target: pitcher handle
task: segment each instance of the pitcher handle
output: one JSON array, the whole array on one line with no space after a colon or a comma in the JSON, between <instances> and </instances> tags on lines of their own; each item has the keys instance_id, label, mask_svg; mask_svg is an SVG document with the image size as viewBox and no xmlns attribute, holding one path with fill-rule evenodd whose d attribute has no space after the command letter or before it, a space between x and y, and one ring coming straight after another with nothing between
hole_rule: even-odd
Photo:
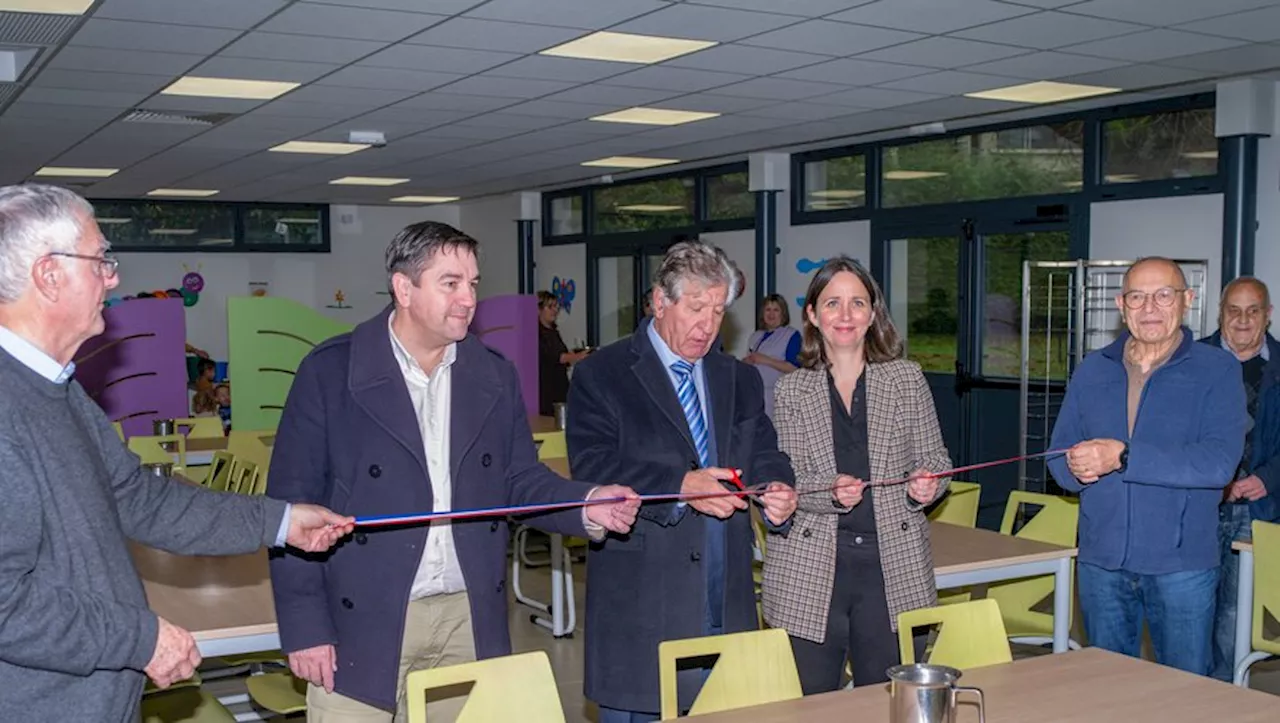
<instances>
[{"instance_id":1,"label":"pitcher handle","mask_svg":"<svg viewBox=\"0 0 1280 723\"><path fill-rule=\"evenodd\" d=\"M981 689L976 687L960 686L955 686L951 688L951 706L955 711L958 697L961 693L971 693L977 696L979 709L979 723L985 723L985 705L983 693Z\"/></svg>"}]
</instances>

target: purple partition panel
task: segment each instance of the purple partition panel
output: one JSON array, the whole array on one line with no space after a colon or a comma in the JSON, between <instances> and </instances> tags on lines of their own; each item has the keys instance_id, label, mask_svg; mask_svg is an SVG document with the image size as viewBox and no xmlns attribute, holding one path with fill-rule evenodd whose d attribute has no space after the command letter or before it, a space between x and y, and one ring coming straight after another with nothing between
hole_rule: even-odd
<instances>
[{"instance_id":1,"label":"purple partition panel","mask_svg":"<svg viewBox=\"0 0 1280 723\"><path fill-rule=\"evenodd\" d=\"M190 417L187 388L187 373L185 357L185 316L183 299L165 299L136 299L113 305L104 310L107 331L83 344L76 359L75 378L104 410L111 421L120 421L127 436L153 434L153 420Z\"/></svg>"},{"instance_id":2,"label":"purple partition panel","mask_svg":"<svg viewBox=\"0 0 1280 723\"><path fill-rule=\"evenodd\" d=\"M531 295L505 295L483 299L477 306L470 330L484 343L515 364L521 383L521 390L529 416L536 416L540 407L538 391L538 317L536 297Z\"/></svg>"}]
</instances>

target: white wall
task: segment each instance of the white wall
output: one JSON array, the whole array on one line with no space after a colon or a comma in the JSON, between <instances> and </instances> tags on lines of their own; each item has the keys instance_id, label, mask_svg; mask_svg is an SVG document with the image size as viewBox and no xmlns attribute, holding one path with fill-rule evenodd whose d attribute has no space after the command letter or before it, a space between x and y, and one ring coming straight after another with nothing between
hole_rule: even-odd
<instances>
[{"instance_id":1,"label":"white wall","mask_svg":"<svg viewBox=\"0 0 1280 723\"><path fill-rule=\"evenodd\" d=\"M1280 293L1280 87L1277 87L1275 127L1270 137L1260 139L1259 148L1257 187L1257 218L1258 222L1256 240L1255 275L1272 288L1273 298Z\"/></svg>"},{"instance_id":2,"label":"white wall","mask_svg":"<svg viewBox=\"0 0 1280 723\"><path fill-rule=\"evenodd\" d=\"M777 290L788 303L792 321L791 326L799 330L803 328L802 301L817 265L828 259L842 254L852 256L870 269L871 227L870 221L858 221L790 226L789 204L785 198L780 200L780 223L778 243L780 250L777 269Z\"/></svg>"},{"instance_id":3,"label":"white wall","mask_svg":"<svg viewBox=\"0 0 1280 723\"><path fill-rule=\"evenodd\" d=\"M746 287L740 298L729 309L721 326L721 337L726 352L740 358L748 352L747 340L756 327L756 303L759 293L756 283L755 240L754 229L726 232L701 234L700 238L721 248L739 267L746 277Z\"/></svg>"},{"instance_id":4,"label":"white wall","mask_svg":"<svg viewBox=\"0 0 1280 723\"><path fill-rule=\"evenodd\" d=\"M422 220L435 220L457 226L459 213L455 205L406 208L333 206L331 210L331 252L327 254L311 253L119 253L121 285L113 294L123 296L145 291L179 287L186 271L198 271L206 282L197 304L186 309L187 340L219 359L227 359L226 298L250 294L250 282L267 282L269 295L293 299L335 318L355 324L376 314L390 299L376 292L385 291L384 252L387 244L403 227ZM336 292L340 289L344 295L343 309L334 309Z\"/></svg>"},{"instance_id":5,"label":"white wall","mask_svg":"<svg viewBox=\"0 0 1280 723\"><path fill-rule=\"evenodd\" d=\"M586 244L541 246L540 240L535 247L535 281L539 290L551 290L553 278L573 280L575 289L575 296L568 308L562 308L558 321L559 330L565 343L571 347L579 340L586 341L587 334Z\"/></svg>"},{"instance_id":6,"label":"white wall","mask_svg":"<svg viewBox=\"0 0 1280 723\"><path fill-rule=\"evenodd\" d=\"M1218 302L1221 286L1221 258L1223 198L1217 194L1094 203L1091 207L1090 238L1090 259L1131 261L1142 256L1159 255L1177 259L1208 261L1207 287L1204 299L1206 314L1205 333L1212 332L1216 327Z\"/></svg>"},{"instance_id":7,"label":"white wall","mask_svg":"<svg viewBox=\"0 0 1280 723\"><path fill-rule=\"evenodd\" d=\"M520 211L518 198L514 193L460 204L460 229L480 242L481 248L481 280L479 290L479 298L516 293L519 289L518 240L517 219Z\"/></svg>"}]
</instances>

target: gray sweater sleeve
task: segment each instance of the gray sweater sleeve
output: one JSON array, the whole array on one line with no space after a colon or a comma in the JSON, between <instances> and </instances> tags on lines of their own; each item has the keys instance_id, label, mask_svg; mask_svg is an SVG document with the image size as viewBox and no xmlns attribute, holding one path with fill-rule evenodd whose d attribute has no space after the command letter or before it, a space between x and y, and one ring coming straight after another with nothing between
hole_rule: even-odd
<instances>
[{"instance_id":1,"label":"gray sweater sleeve","mask_svg":"<svg viewBox=\"0 0 1280 723\"><path fill-rule=\"evenodd\" d=\"M121 442L104 415L94 405L97 419L97 434L119 512L122 529L128 537L144 544L179 555L229 555L250 553L260 548L274 546L286 509L285 502L266 497L217 492L201 487L156 477L142 470L139 458ZM92 405L86 396L82 401Z\"/></svg>"},{"instance_id":2,"label":"gray sweater sleeve","mask_svg":"<svg viewBox=\"0 0 1280 723\"><path fill-rule=\"evenodd\" d=\"M148 609L117 602L85 589L63 585L48 577L34 574L44 532L41 496L34 483L37 474L33 461L14 440L0 435L0 469L4 470L5 498L0 507L0 659L9 664L85 676L98 669L144 669L154 652L158 631L157 617Z\"/></svg>"}]
</instances>

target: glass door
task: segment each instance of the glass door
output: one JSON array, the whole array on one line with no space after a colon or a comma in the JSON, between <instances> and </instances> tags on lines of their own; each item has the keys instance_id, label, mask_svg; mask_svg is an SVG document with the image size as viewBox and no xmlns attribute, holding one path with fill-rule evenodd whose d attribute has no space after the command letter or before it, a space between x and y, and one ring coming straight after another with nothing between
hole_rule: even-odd
<instances>
[{"instance_id":1,"label":"glass door","mask_svg":"<svg viewBox=\"0 0 1280 723\"><path fill-rule=\"evenodd\" d=\"M629 335L635 331L646 314L645 296L664 257L665 250L676 240L665 235L654 237L650 235L644 239L622 244L616 243L605 246L588 247L588 345L594 347L602 346Z\"/></svg>"}]
</instances>

